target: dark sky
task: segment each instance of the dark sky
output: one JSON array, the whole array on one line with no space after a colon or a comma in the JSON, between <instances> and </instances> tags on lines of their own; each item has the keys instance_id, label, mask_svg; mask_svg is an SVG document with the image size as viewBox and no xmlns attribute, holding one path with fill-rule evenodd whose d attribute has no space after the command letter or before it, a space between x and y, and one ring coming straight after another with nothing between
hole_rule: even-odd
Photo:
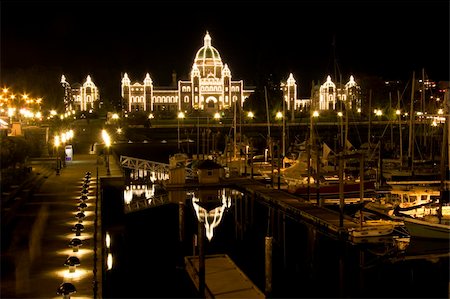
<instances>
[{"instance_id":1,"label":"dark sky","mask_svg":"<svg viewBox=\"0 0 450 299\"><path fill-rule=\"evenodd\" d=\"M1 71L38 66L61 68L69 76L81 78L100 69L109 72L112 79L120 82L120 72L128 72L132 80L142 80L146 72L150 73L156 85L170 84L172 70L176 71L179 77L186 77L189 73L196 52L203 44L203 38L207 29L210 33L213 45L220 53L224 63L228 63L234 79L255 80L256 74L274 72L286 77L292 71L299 82L323 81L328 74L334 75L333 48L338 66L344 78L354 73L356 79L361 73L382 77L387 80L410 78L413 71L420 72L423 67L430 78L436 80L449 80L449 1L443 1L234 1L19 1L1 1Z\"/></svg>"}]
</instances>

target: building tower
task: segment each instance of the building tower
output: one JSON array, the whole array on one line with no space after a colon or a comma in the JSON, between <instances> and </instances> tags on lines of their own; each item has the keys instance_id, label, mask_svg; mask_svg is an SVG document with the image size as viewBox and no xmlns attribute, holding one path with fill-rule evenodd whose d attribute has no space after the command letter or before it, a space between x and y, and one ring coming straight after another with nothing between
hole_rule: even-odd
<instances>
[{"instance_id":1,"label":"building tower","mask_svg":"<svg viewBox=\"0 0 450 299\"><path fill-rule=\"evenodd\" d=\"M72 104L73 102L72 93L72 89L70 85L66 80L66 76L62 75L61 80L62 81L60 81L64 89L64 108L66 112L70 112L70 111L74 110L74 108Z\"/></svg>"}]
</instances>

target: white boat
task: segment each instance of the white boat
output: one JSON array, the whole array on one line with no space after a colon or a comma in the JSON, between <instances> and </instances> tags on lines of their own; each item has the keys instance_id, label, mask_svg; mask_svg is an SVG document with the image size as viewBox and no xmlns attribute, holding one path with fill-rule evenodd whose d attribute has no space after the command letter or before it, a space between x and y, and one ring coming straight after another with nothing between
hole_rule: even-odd
<instances>
[{"instance_id":1,"label":"white boat","mask_svg":"<svg viewBox=\"0 0 450 299\"><path fill-rule=\"evenodd\" d=\"M395 225L396 225L395 221L385 220L364 220L359 226L349 229L349 235L354 238L367 237L372 237L385 236L391 234L394 230Z\"/></svg>"},{"instance_id":2,"label":"white boat","mask_svg":"<svg viewBox=\"0 0 450 299\"><path fill-rule=\"evenodd\" d=\"M367 202L364 207L367 210L391 216L396 212L402 213L414 217L422 217L430 213L430 211L436 207L440 197L440 191L429 188L412 187L412 188L405 190L391 190L383 194L379 197L370 202ZM450 213L450 207L446 208L443 208L443 214Z\"/></svg>"},{"instance_id":3,"label":"white boat","mask_svg":"<svg viewBox=\"0 0 450 299\"><path fill-rule=\"evenodd\" d=\"M436 239L443 239L450 240L450 224L447 222L443 222L439 223L435 220L431 220L430 217L425 217L421 219L414 218L408 217L403 217L402 219L411 237L425 238ZM436 219L435 217L431 219Z\"/></svg>"}]
</instances>

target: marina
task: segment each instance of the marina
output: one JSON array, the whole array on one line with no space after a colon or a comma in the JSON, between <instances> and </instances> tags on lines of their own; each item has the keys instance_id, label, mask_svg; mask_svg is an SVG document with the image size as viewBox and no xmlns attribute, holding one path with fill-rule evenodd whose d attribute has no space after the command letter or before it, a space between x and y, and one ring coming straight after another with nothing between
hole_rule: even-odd
<instances>
[{"instance_id":1,"label":"marina","mask_svg":"<svg viewBox=\"0 0 450 299\"><path fill-rule=\"evenodd\" d=\"M1 193L1 298L382 298L450 298L450 83L446 69L448 53L444 40L449 3L417 1L389 4L375 1L242 1L238 3L209 1L101 2L78 3L5 1L2 5L2 70L0 95Z\"/></svg>"}]
</instances>

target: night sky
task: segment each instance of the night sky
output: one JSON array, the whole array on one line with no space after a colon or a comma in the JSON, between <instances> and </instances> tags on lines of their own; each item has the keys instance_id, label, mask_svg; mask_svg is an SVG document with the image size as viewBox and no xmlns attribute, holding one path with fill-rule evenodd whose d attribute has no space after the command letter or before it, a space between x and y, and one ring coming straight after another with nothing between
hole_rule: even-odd
<instances>
[{"instance_id":1,"label":"night sky","mask_svg":"<svg viewBox=\"0 0 450 299\"><path fill-rule=\"evenodd\" d=\"M1 1L1 72L36 66L59 68L70 77L82 80L89 74L102 70L120 85L121 72L127 72L132 80L143 80L145 73L149 72L156 85L170 85L172 71L176 71L180 79L188 77L197 50L202 46L206 29L211 34L213 46L220 52L223 62L229 65L234 79L243 79L245 83L253 83L259 74L277 73L284 81L291 71L300 82L324 81L328 74L333 75L337 65L345 81L352 73L357 78L363 74L378 76L386 80L409 79L413 71L420 73L423 67L431 80L449 80L449 1L220 1Z\"/></svg>"}]
</instances>

